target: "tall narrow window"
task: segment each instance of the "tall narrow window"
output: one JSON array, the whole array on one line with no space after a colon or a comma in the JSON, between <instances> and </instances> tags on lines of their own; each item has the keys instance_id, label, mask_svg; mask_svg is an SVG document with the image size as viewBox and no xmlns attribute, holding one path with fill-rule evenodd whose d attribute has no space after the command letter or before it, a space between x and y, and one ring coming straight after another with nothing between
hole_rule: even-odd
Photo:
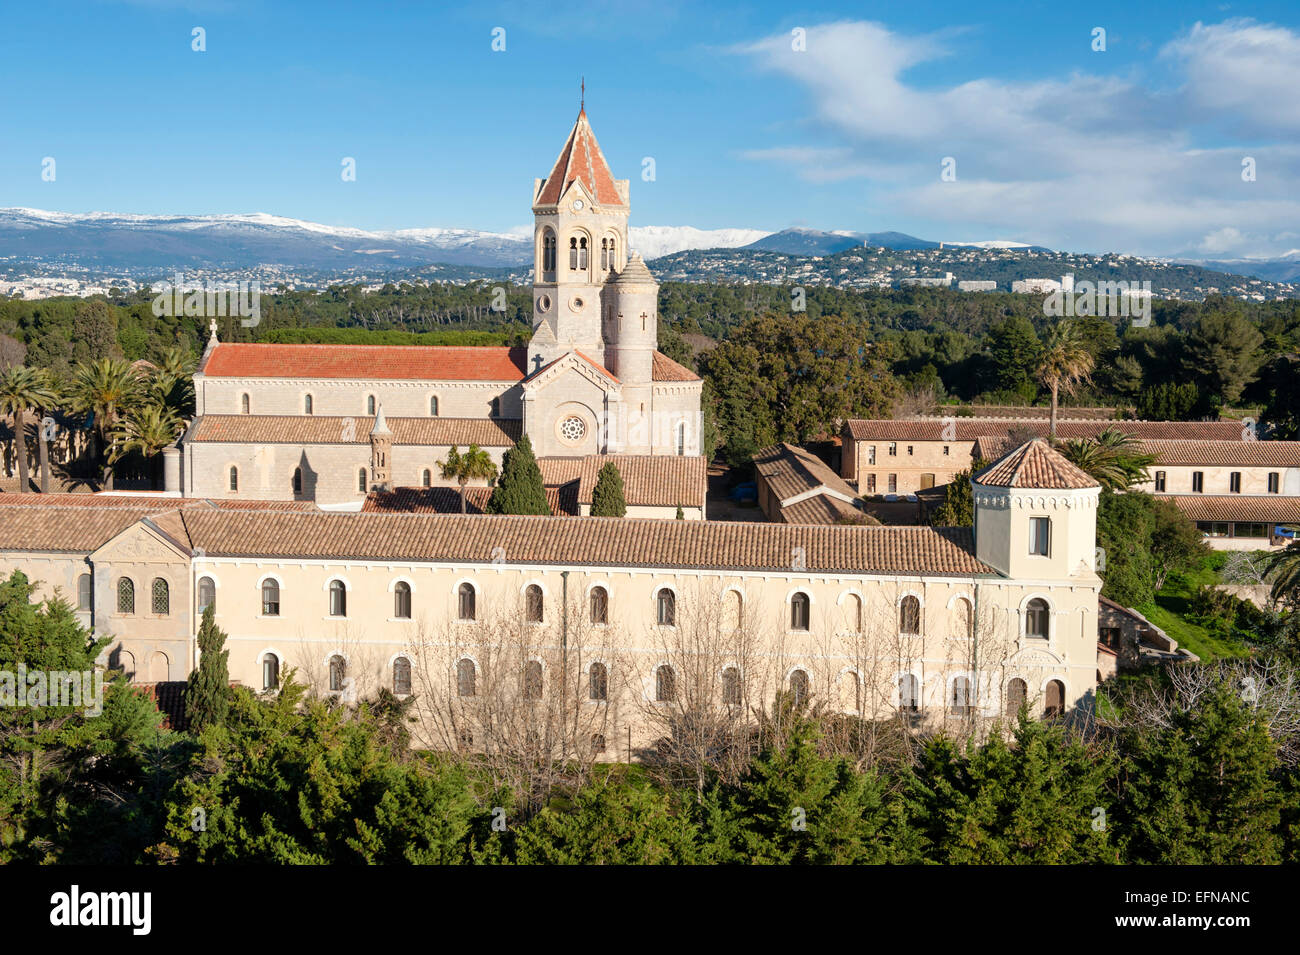
<instances>
[{"instance_id":1,"label":"tall narrow window","mask_svg":"<svg viewBox=\"0 0 1300 955\"><path fill-rule=\"evenodd\" d=\"M656 619L658 625L671 627L676 625L675 593L671 589L663 588L656 593Z\"/></svg>"},{"instance_id":2,"label":"tall narrow window","mask_svg":"<svg viewBox=\"0 0 1300 955\"><path fill-rule=\"evenodd\" d=\"M275 579L267 579L261 584L262 616L280 616L280 585Z\"/></svg>"},{"instance_id":3,"label":"tall narrow window","mask_svg":"<svg viewBox=\"0 0 1300 955\"><path fill-rule=\"evenodd\" d=\"M524 699L535 700L541 699L543 694L543 668L541 663L535 660L526 662L524 670Z\"/></svg>"},{"instance_id":4,"label":"tall narrow window","mask_svg":"<svg viewBox=\"0 0 1300 955\"><path fill-rule=\"evenodd\" d=\"M228 475L229 490L233 492L237 492L239 488L238 473L237 467L231 466Z\"/></svg>"},{"instance_id":5,"label":"tall narrow window","mask_svg":"<svg viewBox=\"0 0 1300 955\"><path fill-rule=\"evenodd\" d=\"M1241 493L1241 472L1230 472L1230 493Z\"/></svg>"},{"instance_id":6,"label":"tall narrow window","mask_svg":"<svg viewBox=\"0 0 1300 955\"><path fill-rule=\"evenodd\" d=\"M876 475L873 473L867 475L866 482L866 492L872 494L876 493L877 490Z\"/></svg>"},{"instance_id":7,"label":"tall narrow window","mask_svg":"<svg viewBox=\"0 0 1300 955\"><path fill-rule=\"evenodd\" d=\"M609 257L607 239L601 239L601 262L600 267L602 271L607 271L609 268Z\"/></svg>"},{"instance_id":8,"label":"tall narrow window","mask_svg":"<svg viewBox=\"0 0 1300 955\"><path fill-rule=\"evenodd\" d=\"M616 241L613 237L608 240L609 248L609 270L617 270L616 245Z\"/></svg>"},{"instance_id":9,"label":"tall narrow window","mask_svg":"<svg viewBox=\"0 0 1300 955\"><path fill-rule=\"evenodd\" d=\"M796 707L804 705L809 697L809 680L807 672L801 669L797 669L791 673L789 681L793 702Z\"/></svg>"},{"instance_id":10,"label":"tall narrow window","mask_svg":"<svg viewBox=\"0 0 1300 955\"><path fill-rule=\"evenodd\" d=\"M411 695L411 664L408 658L398 657L393 664L393 693L398 696Z\"/></svg>"},{"instance_id":11,"label":"tall narrow window","mask_svg":"<svg viewBox=\"0 0 1300 955\"><path fill-rule=\"evenodd\" d=\"M542 623L544 618L544 596L540 585L532 584L525 589L525 607L526 621L532 623Z\"/></svg>"},{"instance_id":12,"label":"tall narrow window","mask_svg":"<svg viewBox=\"0 0 1300 955\"><path fill-rule=\"evenodd\" d=\"M341 580L332 580L329 586L329 610L331 616L340 617L345 617L347 612L346 604L347 600L346 586Z\"/></svg>"},{"instance_id":13,"label":"tall narrow window","mask_svg":"<svg viewBox=\"0 0 1300 955\"><path fill-rule=\"evenodd\" d=\"M952 681L949 704L950 711L955 715L964 716L969 714L972 702L971 698L970 681L966 676L958 676Z\"/></svg>"},{"instance_id":14,"label":"tall narrow window","mask_svg":"<svg viewBox=\"0 0 1300 955\"><path fill-rule=\"evenodd\" d=\"M556 239L554 233L550 229L546 229L543 234L542 251L542 268L544 280L553 280L556 266Z\"/></svg>"},{"instance_id":15,"label":"tall narrow window","mask_svg":"<svg viewBox=\"0 0 1300 955\"><path fill-rule=\"evenodd\" d=\"M458 697L474 697L476 693L476 667L473 661L467 658L463 658L457 662L456 672Z\"/></svg>"},{"instance_id":16,"label":"tall narrow window","mask_svg":"<svg viewBox=\"0 0 1300 955\"><path fill-rule=\"evenodd\" d=\"M790 604L790 629L798 631L808 631L810 621L810 600L807 594L799 592L792 596Z\"/></svg>"},{"instance_id":17,"label":"tall narrow window","mask_svg":"<svg viewBox=\"0 0 1300 955\"><path fill-rule=\"evenodd\" d=\"M83 574L78 577L78 610L83 611L87 611L92 609L92 579L90 574ZM200 583L200 590L202 593L202 580L209 580L209 578L203 578Z\"/></svg>"},{"instance_id":18,"label":"tall narrow window","mask_svg":"<svg viewBox=\"0 0 1300 955\"><path fill-rule=\"evenodd\" d=\"M848 631L855 633L861 633L863 629L862 600L857 594L849 594L845 601L845 614Z\"/></svg>"},{"instance_id":19,"label":"tall narrow window","mask_svg":"<svg viewBox=\"0 0 1300 955\"><path fill-rule=\"evenodd\" d=\"M476 619L476 593L474 588L469 582L461 583L458 589L458 619L464 621L472 621Z\"/></svg>"},{"instance_id":20,"label":"tall narrow window","mask_svg":"<svg viewBox=\"0 0 1300 955\"><path fill-rule=\"evenodd\" d=\"M363 494L367 492L367 471L364 467L358 470L358 492Z\"/></svg>"},{"instance_id":21,"label":"tall narrow window","mask_svg":"<svg viewBox=\"0 0 1300 955\"><path fill-rule=\"evenodd\" d=\"M876 465L876 445L871 445L867 447L867 465Z\"/></svg>"},{"instance_id":22,"label":"tall narrow window","mask_svg":"<svg viewBox=\"0 0 1300 955\"><path fill-rule=\"evenodd\" d=\"M974 623L972 605L966 598L958 598L954 605L957 632L959 636L966 638L974 637Z\"/></svg>"},{"instance_id":23,"label":"tall narrow window","mask_svg":"<svg viewBox=\"0 0 1300 955\"><path fill-rule=\"evenodd\" d=\"M246 393L241 395L241 414L250 414L250 396Z\"/></svg>"},{"instance_id":24,"label":"tall narrow window","mask_svg":"<svg viewBox=\"0 0 1300 955\"><path fill-rule=\"evenodd\" d=\"M677 456L685 456L686 440L686 426L685 422L680 422L677 426Z\"/></svg>"},{"instance_id":25,"label":"tall narrow window","mask_svg":"<svg viewBox=\"0 0 1300 955\"><path fill-rule=\"evenodd\" d=\"M344 683L346 676L346 664L342 656L334 655L329 659L329 690L333 692L338 692L344 690Z\"/></svg>"},{"instance_id":26,"label":"tall narrow window","mask_svg":"<svg viewBox=\"0 0 1300 955\"><path fill-rule=\"evenodd\" d=\"M1194 471L1192 475L1192 491L1195 493L1203 493L1204 475L1202 471Z\"/></svg>"},{"instance_id":27,"label":"tall narrow window","mask_svg":"<svg viewBox=\"0 0 1300 955\"><path fill-rule=\"evenodd\" d=\"M151 592L151 609L153 614L157 616L168 616L170 611L169 584L164 578L155 578L152 583Z\"/></svg>"},{"instance_id":28,"label":"tall narrow window","mask_svg":"<svg viewBox=\"0 0 1300 955\"><path fill-rule=\"evenodd\" d=\"M1278 494L1280 490L1279 472L1268 472L1267 485L1268 493L1273 494Z\"/></svg>"},{"instance_id":29,"label":"tall narrow window","mask_svg":"<svg viewBox=\"0 0 1300 955\"><path fill-rule=\"evenodd\" d=\"M489 416L492 418L496 418L500 416L500 398L494 398L490 400L489 409Z\"/></svg>"},{"instance_id":30,"label":"tall narrow window","mask_svg":"<svg viewBox=\"0 0 1300 955\"><path fill-rule=\"evenodd\" d=\"M677 700L675 671L669 665L660 665L656 670L656 701L661 702L671 702Z\"/></svg>"},{"instance_id":31,"label":"tall narrow window","mask_svg":"<svg viewBox=\"0 0 1300 955\"><path fill-rule=\"evenodd\" d=\"M437 396L430 396L430 415L435 417L439 416L439 401Z\"/></svg>"},{"instance_id":32,"label":"tall narrow window","mask_svg":"<svg viewBox=\"0 0 1300 955\"><path fill-rule=\"evenodd\" d=\"M399 581L394 588L394 617L398 619L410 619L412 614L411 599L411 589L409 584Z\"/></svg>"},{"instance_id":33,"label":"tall narrow window","mask_svg":"<svg viewBox=\"0 0 1300 955\"><path fill-rule=\"evenodd\" d=\"M577 241L576 237L571 237L569 249L569 266L570 270L578 270L578 254Z\"/></svg>"},{"instance_id":34,"label":"tall narrow window","mask_svg":"<svg viewBox=\"0 0 1300 955\"><path fill-rule=\"evenodd\" d=\"M722 701L724 705L733 706L741 705L742 699L742 684L740 670L736 667L730 666L723 669L721 677L722 683Z\"/></svg>"},{"instance_id":35,"label":"tall narrow window","mask_svg":"<svg viewBox=\"0 0 1300 955\"><path fill-rule=\"evenodd\" d=\"M920 635L920 603L918 598L912 595L904 596L899 607L899 629L902 634L913 635Z\"/></svg>"},{"instance_id":36,"label":"tall narrow window","mask_svg":"<svg viewBox=\"0 0 1300 955\"><path fill-rule=\"evenodd\" d=\"M1166 491L1167 479L1166 471L1155 471L1154 488L1157 493L1162 493Z\"/></svg>"},{"instance_id":37,"label":"tall narrow window","mask_svg":"<svg viewBox=\"0 0 1300 955\"><path fill-rule=\"evenodd\" d=\"M277 689L279 685L279 658L274 654L268 653L263 656L263 690L267 691Z\"/></svg>"},{"instance_id":38,"label":"tall narrow window","mask_svg":"<svg viewBox=\"0 0 1300 955\"><path fill-rule=\"evenodd\" d=\"M307 393L304 397L304 413L311 416L314 412L314 407L313 396Z\"/></svg>"},{"instance_id":39,"label":"tall narrow window","mask_svg":"<svg viewBox=\"0 0 1300 955\"><path fill-rule=\"evenodd\" d=\"M1058 680L1050 680L1046 686L1045 697L1044 717L1048 718L1060 716L1064 713L1065 692L1063 683Z\"/></svg>"},{"instance_id":40,"label":"tall narrow window","mask_svg":"<svg viewBox=\"0 0 1300 955\"><path fill-rule=\"evenodd\" d=\"M1026 610L1026 636L1036 638L1045 639L1049 638L1050 612L1047 602L1040 598L1035 598L1028 603Z\"/></svg>"},{"instance_id":41,"label":"tall narrow window","mask_svg":"<svg viewBox=\"0 0 1300 955\"><path fill-rule=\"evenodd\" d=\"M890 473L888 476L887 487L888 493L897 493L897 473Z\"/></svg>"},{"instance_id":42,"label":"tall narrow window","mask_svg":"<svg viewBox=\"0 0 1300 955\"><path fill-rule=\"evenodd\" d=\"M591 623L598 625L608 624L608 591L602 586L597 586L592 589L590 596L590 611Z\"/></svg>"},{"instance_id":43,"label":"tall narrow window","mask_svg":"<svg viewBox=\"0 0 1300 955\"><path fill-rule=\"evenodd\" d=\"M1014 678L1008 682L1005 696L1004 711L1005 718L1009 721L1017 720L1021 708L1025 705L1027 694L1027 686L1024 680L1019 678Z\"/></svg>"},{"instance_id":44,"label":"tall narrow window","mask_svg":"<svg viewBox=\"0 0 1300 955\"><path fill-rule=\"evenodd\" d=\"M292 490L295 495L300 495L302 492L302 471L301 467L296 467L293 473L292 482Z\"/></svg>"},{"instance_id":45,"label":"tall narrow window","mask_svg":"<svg viewBox=\"0 0 1300 955\"><path fill-rule=\"evenodd\" d=\"M118 605L117 610L119 614L135 614L135 598L134 583L130 578L121 577L118 584Z\"/></svg>"},{"instance_id":46,"label":"tall narrow window","mask_svg":"<svg viewBox=\"0 0 1300 955\"><path fill-rule=\"evenodd\" d=\"M1049 517L1030 517L1030 546L1029 551L1030 555L1049 556L1050 550L1050 538L1051 522Z\"/></svg>"},{"instance_id":47,"label":"tall narrow window","mask_svg":"<svg viewBox=\"0 0 1300 955\"><path fill-rule=\"evenodd\" d=\"M899 707L901 711L913 713L918 712L920 699L919 682L914 674L902 674L899 678Z\"/></svg>"},{"instance_id":48,"label":"tall narrow window","mask_svg":"<svg viewBox=\"0 0 1300 955\"><path fill-rule=\"evenodd\" d=\"M586 270L588 267L588 241L585 236L579 239L579 262L578 266L579 270Z\"/></svg>"},{"instance_id":49,"label":"tall narrow window","mask_svg":"<svg viewBox=\"0 0 1300 955\"><path fill-rule=\"evenodd\" d=\"M368 415L376 415L376 399L374 395L368 395L366 401L366 410Z\"/></svg>"},{"instance_id":50,"label":"tall narrow window","mask_svg":"<svg viewBox=\"0 0 1300 955\"><path fill-rule=\"evenodd\" d=\"M432 474L430 469L423 469L421 479L422 486L426 488L431 487L431 482Z\"/></svg>"},{"instance_id":51,"label":"tall narrow window","mask_svg":"<svg viewBox=\"0 0 1300 955\"><path fill-rule=\"evenodd\" d=\"M608 670L605 664L597 662L592 664L589 668L589 699L595 701L604 701L608 699Z\"/></svg>"}]
</instances>

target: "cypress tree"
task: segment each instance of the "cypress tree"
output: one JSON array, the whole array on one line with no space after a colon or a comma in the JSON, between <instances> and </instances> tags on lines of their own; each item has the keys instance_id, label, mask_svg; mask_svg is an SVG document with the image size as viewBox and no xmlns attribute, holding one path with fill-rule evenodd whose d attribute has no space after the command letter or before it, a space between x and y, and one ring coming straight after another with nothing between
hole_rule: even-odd
<instances>
[{"instance_id":1,"label":"cypress tree","mask_svg":"<svg viewBox=\"0 0 1300 955\"><path fill-rule=\"evenodd\" d=\"M599 471L593 491L592 516L622 517L626 515L626 506L624 486L621 474L613 462L607 462Z\"/></svg>"},{"instance_id":2,"label":"cypress tree","mask_svg":"<svg viewBox=\"0 0 1300 955\"><path fill-rule=\"evenodd\" d=\"M185 694L185 710L195 731L210 725L224 724L230 705L228 658L229 651L224 648L226 634L214 624L214 604L210 603L204 611L197 639L200 655L199 667L190 674Z\"/></svg>"},{"instance_id":3,"label":"cypress tree","mask_svg":"<svg viewBox=\"0 0 1300 955\"><path fill-rule=\"evenodd\" d=\"M550 515L551 511L547 501L541 474L529 439L527 435L504 454L502 474L486 506L487 514Z\"/></svg>"},{"instance_id":4,"label":"cypress tree","mask_svg":"<svg viewBox=\"0 0 1300 955\"><path fill-rule=\"evenodd\" d=\"M683 509L680 504L677 507L675 517L676 520L684 520L685 518Z\"/></svg>"}]
</instances>

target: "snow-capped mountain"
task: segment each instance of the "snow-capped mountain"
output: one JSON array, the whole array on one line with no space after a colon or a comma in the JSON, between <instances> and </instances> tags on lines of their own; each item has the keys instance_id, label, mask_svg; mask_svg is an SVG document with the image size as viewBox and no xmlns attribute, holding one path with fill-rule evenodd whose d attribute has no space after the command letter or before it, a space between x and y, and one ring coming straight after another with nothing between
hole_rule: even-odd
<instances>
[{"instance_id":1,"label":"snow-capped mountain","mask_svg":"<svg viewBox=\"0 0 1300 955\"><path fill-rule=\"evenodd\" d=\"M519 267L531 260L531 229L502 233L465 229L435 228L374 231L316 223L260 213L192 216L149 216L99 212L76 214L21 208L0 209L0 260L57 262L88 267L139 269L202 268L250 268L262 265L323 269L358 267L402 269L436 263L485 267ZM690 227L645 226L630 229L631 246L648 259L683 250L742 246L767 234L761 231L741 229L702 230Z\"/></svg>"}]
</instances>

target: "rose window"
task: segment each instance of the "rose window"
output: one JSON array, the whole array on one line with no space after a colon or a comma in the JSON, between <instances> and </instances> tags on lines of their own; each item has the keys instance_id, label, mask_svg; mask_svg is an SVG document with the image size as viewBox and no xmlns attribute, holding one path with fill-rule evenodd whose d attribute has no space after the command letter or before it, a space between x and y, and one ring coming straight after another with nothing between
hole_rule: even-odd
<instances>
[{"instance_id":1,"label":"rose window","mask_svg":"<svg viewBox=\"0 0 1300 955\"><path fill-rule=\"evenodd\" d=\"M560 425L560 434L567 441L574 443L580 442L586 433L586 425L582 418L575 415L571 415L563 420Z\"/></svg>"}]
</instances>

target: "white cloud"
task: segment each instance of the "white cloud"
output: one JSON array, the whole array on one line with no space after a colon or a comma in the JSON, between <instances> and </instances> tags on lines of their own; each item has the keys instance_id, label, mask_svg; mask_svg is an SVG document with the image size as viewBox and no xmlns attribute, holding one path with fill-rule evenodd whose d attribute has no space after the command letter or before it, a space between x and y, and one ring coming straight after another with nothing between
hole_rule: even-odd
<instances>
[{"instance_id":1,"label":"white cloud","mask_svg":"<svg viewBox=\"0 0 1300 955\"><path fill-rule=\"evenodd\" d=\"M1300 194L1291 185L1300 177L1300 151L1285 133L1300 119L1300 36L1283 28L1236 20L1208 27L1198 24L1166 47L1163 56L1179 73L1180 86L1171 91L1141 80L1076 73L1021 83L981 76L944 88L922 88L908 82L907 70L946 55L947 42L942 35L906 37L873 22L839 22L808 28L806 52L794 52L784 34L731 50L753 58L761 68L783 74L807 90L819 140L746 150L743 158L791 164L807 180L825 183L863 175L879 182L879 213L925 218L955 230L1018 234L1055 247L1177 254L1217 240L1229 254L1234 240L1253 247L1277 245L1300 217ZM1239 128L1244 116L1264 136L1234 147L1197 131L1202 127ZM949 155L957 160L957 181L940 182L940 161ZM1257 160L1257 180L1243 183L1240 163L1247 154ZM1276 122L1269 126L1269 103L1277 105Z\"/></svg>"}]
</instances>

